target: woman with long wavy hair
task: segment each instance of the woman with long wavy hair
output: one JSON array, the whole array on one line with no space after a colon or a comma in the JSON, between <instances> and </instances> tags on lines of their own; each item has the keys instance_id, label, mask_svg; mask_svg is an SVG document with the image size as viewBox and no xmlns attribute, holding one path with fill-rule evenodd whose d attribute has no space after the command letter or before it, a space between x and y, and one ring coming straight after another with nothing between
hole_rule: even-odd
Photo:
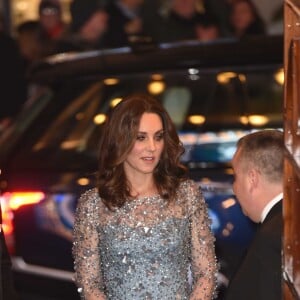
<instances>
[{"instance_id":1,"label":"woman with long wavy hair","mask_svg":"<svg viewBox=\"0 0 300 300\"><path fill-rule=\"evenodd\" d=\"M157 100L147 95L134 94L127 97L114 108L105 126L100 140L98 176L97 187L87 191L80 197L76 212L73 251L75 266L76 281L83 300L103 299L134 300L157 299L212 299L215 293L217 266L214 245L214 238L210 229L206 203L199 188L194 181L187 178L185 167L179 162L184 149L177 134L176 129L167 112Z\"/></svg>"}]
</instances>

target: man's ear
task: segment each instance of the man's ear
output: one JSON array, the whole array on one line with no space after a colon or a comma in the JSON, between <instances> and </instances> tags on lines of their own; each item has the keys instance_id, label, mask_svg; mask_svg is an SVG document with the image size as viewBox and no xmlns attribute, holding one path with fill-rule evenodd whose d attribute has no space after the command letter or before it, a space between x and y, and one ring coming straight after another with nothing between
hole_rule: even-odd
<instances>
[{"instance_id":1,"label":"man's ear","mask_svg":"<svg viewBox=\"0 0 300 300\"><path fill-rule=\"evenodd\" d=\"M247 173L249 186L250 187L250 191L253 192L258 186L260 178L260 172L256 169L254 168L250 168Z\"/></svg>"}]
</instances>

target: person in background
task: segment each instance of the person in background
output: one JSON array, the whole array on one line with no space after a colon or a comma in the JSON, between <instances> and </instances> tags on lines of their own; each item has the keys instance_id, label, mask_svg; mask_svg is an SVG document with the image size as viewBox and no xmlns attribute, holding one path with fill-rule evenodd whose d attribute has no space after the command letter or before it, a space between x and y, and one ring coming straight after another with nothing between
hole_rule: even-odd
<instances>
[{"instance_id":1,"label":"person in background","mask_svg":"<svg viewBox=\"0 0 300 300\"><path fill-rule=\"evenodd\" d=\"M229 23L229 14L231 3L232 0L203 0L206 10L207 11L209 15L214 15L212 16L216 19L219 26L220 34L223 38L224 37L230 36Z\"/></svg>"},{"instance_id":2,"label":"person in background","mask_svg":"<svg viewBox=\"0 0 300 300\"><path fill-rule=\"evenodd\" d=\"M214 1L210 0L171 0L167 1L163 1L160 7L158 17L151 23L149 20L145 25L147 32L151 32L154 40L158 42L175 42L183 40L193 40L197 39L201 40L210 40L225 35L227 29L223 29L223 19L221 15L227 16L225 12L221 14L217 13L224 7L220 4L225 0L218 0Z\"/></svg>"},{"instance_id":3,"label":"person in background","mask_svg":"<svg viewBox=\"0 0 300 300\"><path fill-rule=\"evenodd\" d=\"M173 42L181 40L187 40L196 39L195 29L196 19L200 17L205 13L205 9L202 2L199 2L199 0L170 0L169 6L165 8L162 12L162 22L157 29L155 39L161 42Z\"/></svg>"},{"instance_id":4,"label":"person in background","mask_svg":"<svg viewBox=\"0 0 300 300\"><path fill-rule=\"evenodd\" d=\"M121 300L172 299L208 300L213 299L216 286L217 265L214 247L214 237L211 231L206 203L198 185L186 177L186 170L179 160L184 150L170 117L161 104L150 96L142 94L134 94L128 96L113 109L102 132L99 149L98 186L82 194L79 200L75 216L73 253L75 262L75 279L84 300L117 299ZM188 270L190 266L193 280L191 287L189 283Z\"/></svg>"},{"instance_id":5,"label":"person in background","mask_svg":"<svg viewBox=\"0 0 300 300\"><path fill-rule=\"evenodd\" d=\"M59 0L41 0L38 11L39 11L39 20L41 27L41 34L45 39L56 40L62 37L67 27L67 26L63 20L62 15L62 9Z\"/></svg>"},{"instance_id":6,"label":"person in background","mask_svg":"<svg viewBox=\"0 0 300 300\"><path fill-rule=\"evenodd\" d=\"M109 17L103 6L99 0L73 0L70 5L71 21L69 30L64 37L59 40L57 44L56 53L72 51L79 51L92 50L101 48L105 47L105 37L107 32L108 26L108 21Z\"/></svg>"},{"instance_id":7,"label":"person in background","mask_svg":"<svg viewBox=\"0 0 300 300\"><path fill-rule=\"evenodd\" d=\"M115 0L117 1L112 1L107 5L106 10L109 15L108 30L106 38L106 45L109 47L117 47L126 46L130 44L133 38L136 38L144 34L143 24L141 16L141 9L144 0Z\"/></svg>"},{"instance_id":8,"label":"person in background","mask_svg":"<svg viewBox=\"0 0 300 300\"><path fill-rule=\"evenodd\" d=\"M23 60L24 60L25 68L28 69L32 63L41 59L46 56L44 48L40 40L40 28L39 21L35 20L29 20L21 23L17 26L16 31L17 35L16 38Z\"/></svg>"},{"instance_id":9,"label":"person in background","mask_svg":"<svg viewBox=\"0 0 300 300\"><path fill-rule=\"evenodd\" d=\"M0 15L0 69L1 75L0 88L2 105L0 112L0 133L7 127L20 111L27 98L27 84L25 76L25 66L16 40L4 30L3 23Z\"/></svg>"},{"instance_id":10,"label":"person in background","mask_svg":"<svg viewBox=\"0 0 300 300\"><path fill-rule=\"evenodd\" d=\"M207 42L208 41L212 41L217 39L221 37L221 32L220 27L218 23L218 21L213 15L209 14L205 14L200 16L196 19L195 25L196 39Z\"/></svg>"},{"instance_id":11,"label":"person in background","mask_svg":"<svg viewBox=\"0 0 300 300\"><path fill-rule=\"evenodd\" d=\"M250 35L258 35L265 34L265 25L254 4L251 0L232 0L231 2L229 16L229 21L231 29L232 35L239 38Z\"/></svg>"},{"instance_id":12,"label":"person in background","mask_svg":"<svg viewBox=\"0 0 300 300\"><path fill-rule=\"evenodd\" d=\"M232 161L232 165L234 172L234 178L233 189L245 215L246 215L253 221L260 224L243 260L230 281L225 297L226 300L264 300L268 299L277 300L282 300L281 282L282 262L282 236L283 230L282 209L283 187L283 173L284 145L283 132L271 129L254 132L243 137L238 141L237 148Z\"/></svg>"},{"instance_id":13,"label":"person in background","mask_svg":"<svg viewBox=\"0 0 300 300\"><path fill-rule=\"evenodd\" d=\"M26 69L27 69L35 62L55 53L56 51L58 40L64 36L67 30L67 26L62 19L62 11L60 2L57 0L41 0L38 7L39 20L26 20L19 24L16 29L19 47L24 60Z\"/></svg>"}]
</instances>

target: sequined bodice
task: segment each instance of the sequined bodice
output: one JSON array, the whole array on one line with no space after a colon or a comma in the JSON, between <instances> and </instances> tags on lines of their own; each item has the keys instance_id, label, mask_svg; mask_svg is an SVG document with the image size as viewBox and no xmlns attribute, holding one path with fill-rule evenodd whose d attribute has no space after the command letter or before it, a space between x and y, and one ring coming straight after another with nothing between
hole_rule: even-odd
<instances>
[{"instance_id":1,"label":"sequined bodice","mask_svg":"<svg viewBox=\"0 0 300 300\"><path fill-rule=\"evenodd\" d=\"M186 220L170 219L152 227L142 226L135 228L106 227L100 232L104 235L102 239L105 246L100 249L103 265L103 278L105 282L110 282L108 289L109 298L116 299L187 299L188 293L187 275L188 255L186 246L188 243L188 224Z\"/></svg>"},{"instance_id":2,"label":"sequined bodice","mask_svg":"<svg viewBox=\"0 0 300 300\"><path fill-rule=\"evenodd\" d=\"M75 260L76 278L77 284L82 290L83 299L88 294L115 300L163 300L190 299L191 291L196 284L201 284L201 278L210 277L211 286L202 286L209 291L203 293L204 297L193 299L210 299L215 286L214 275L216 271L216 264L213 245L213 238L208 227L209 223L203 198L197 193L197 207L193 203L196 199L193 189L185 183L179 191L177 202L168 205L159 195L134 200L125 204L122 208L112 212L105 207L95 190L91 190L82 195L78 205L74 233L74 244L73 251ZM190 286L188 280L188 271L191 264L194 283ZM205 260L204 265L201 259Z\"/></svg>"}]
</instances>

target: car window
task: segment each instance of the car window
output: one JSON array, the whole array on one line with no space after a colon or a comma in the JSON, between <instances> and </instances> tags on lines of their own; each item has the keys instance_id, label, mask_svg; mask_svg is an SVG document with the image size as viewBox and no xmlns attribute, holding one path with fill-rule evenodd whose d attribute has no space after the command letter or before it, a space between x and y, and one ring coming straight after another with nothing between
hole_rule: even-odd
<instances>
[{"instance_id":1,"label":"car window","mask_svg":"<svg viewBox=\"0 0 300 300\"><path fill-rule=\"evenodd\" d=\"M230 161L235 149L236 140L250 130L264 128L282 126L282 85L277 82L275 76L280 66L276 65L259 67L230 68L226 67L209 69L185 68L165 71L159 73L141 72L125 74L103 78L94 76L68 81L51 87L50 100L36 122L40 122L40 126L33 126L29 136L24 142L16 164L41 168L45 166L54 168L69 161L69 168L80 168L82 164L88 164L96 166L97 148L102 126L109 112L116 103L129 93L136 92L145 92L153 95L161 101L171 115L186 150L182 160L192 166L198 163L225 163Z\"/></svg>"}]
</instances>

